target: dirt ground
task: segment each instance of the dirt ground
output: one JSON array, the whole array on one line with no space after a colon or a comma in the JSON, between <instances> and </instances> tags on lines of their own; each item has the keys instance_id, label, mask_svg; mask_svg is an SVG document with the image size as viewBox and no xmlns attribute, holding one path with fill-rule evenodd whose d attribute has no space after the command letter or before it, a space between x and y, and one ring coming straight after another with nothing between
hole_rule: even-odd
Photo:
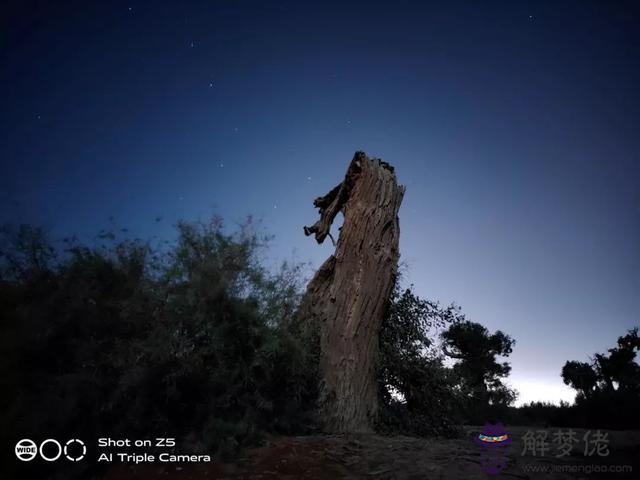
<instances>
[{"instance_id":1,"label":"dirt ground","mask_svg":"<svg viewBox=\"0 0 640 480\"><path fill-rule=\"evenodd\" d=\"M487 475L481 466L481 448L472 441L480 427L466 427L464 436L454 439L421 439L401 436L389 437L374 435L340 435L272 438L265 446L248 451L237 463L229 464L213 461L208 464L162 467L155 465L140 467L120 466L109 471L102 480L152 479L185 480L217 479L238 480L331 480L340 479L431 480L484 479L497 477L527 479L625 479L640 478L640 432L622 431L601 431L608 435L601 454L585 455L585 443L581 440L588 430L572 428L578 440L568 455L556 458L559 448L553 441L556 428L546 429L548 450L542 455L525 448L525 438L539 430L534 427L506 427L514 442L509 446L507 467L497 475Z\"/></svg>"}]
</instances>

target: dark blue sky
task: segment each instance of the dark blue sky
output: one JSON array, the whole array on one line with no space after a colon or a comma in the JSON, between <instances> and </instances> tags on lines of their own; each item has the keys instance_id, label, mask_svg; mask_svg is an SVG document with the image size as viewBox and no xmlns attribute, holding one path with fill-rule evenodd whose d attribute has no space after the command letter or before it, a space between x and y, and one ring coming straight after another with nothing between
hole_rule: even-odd
<instances>
[{"instance_id":1,"label":"dark blue sky","mask_svg":"<svg viewBox=\"0 0 640 480\"><path fill-rule=\"evenodd\" d=\"M566 359L586 360L588 355L612 346L619 335L640 321L640 13L634 2L572 1L542 2L188 2L19 2L2 10L1 87L3 93L0 182L0 221L46 224L58 238L72 232L88 237L114 222L136 235L169 237L175 220L205 218L215 212L232 222L251 214L262 219L266 230L276 236L270 251L273 261L292 256L318 265L332 249L303 236L301 226L317 219L311 201L340 181L355 149L391 162L407 191L400 215L402 261L408 264L407 278L421 296L460 304L471 319L516 337L512 381L526 399L567 397L558 373Z\"/></svg>"}]
</instances>

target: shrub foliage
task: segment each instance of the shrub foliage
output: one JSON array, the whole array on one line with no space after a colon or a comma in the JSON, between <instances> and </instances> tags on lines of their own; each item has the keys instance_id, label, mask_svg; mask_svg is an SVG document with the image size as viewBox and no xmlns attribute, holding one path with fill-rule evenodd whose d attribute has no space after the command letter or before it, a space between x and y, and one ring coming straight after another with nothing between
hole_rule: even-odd
<instances>
[{"instance_id":1,"label":"shrub foliage","mask_svg":"<svg viewBox=\"0 0 640 480\"><path fill-rule=\"evenodd\" d=\"M117 238L112 232L101 232L96 245L86 246L71 237L54 249L43 229L27 226L3 229L0 238L0 356L0 388L7 393L0 398L0 419L10 440L42 436L95 439L101 436L143 438L166 435L179 438L182 446L192 451L232 455L243 445L256 442L264 432L291 434L314 431L318 378L318 336L296 313L303 290L302 264L285 264L276 272L264 267L263 254L268 239L258 234L250 220L230 234L216 217L209 224L179 222L176 242L158 247L142 241ZM443 307L396 285L380 336L379 384L380 400L379 431L417 435L456 434L456 425L469 419L464 410L472 403L496 401L508 365L495 363L495 355L509 354L512 341L500 332L491 336L483 327L467 322L457 306ZM479 334L474 339L495 347L482 357L483 372L472 372L474 343L463 342L468 328ZM463 360L452 368L447 365L440 338Z\"/></svg>"},{"instance_id":2,"label":"shrub foliage","mask_svg":"<svg viewBox=\"0 0 640 480\"><path fill-rule=\"evenodd\" d=\"M284 265L278 273L270 273L260 265L259 254L265 241L247 225L234 234L226 234L219 220L206 224L179 223L177 244L167 249L154 249L140 241L116 240L109 233L102 236L107 246L92 248L68 240L63 251L52 249L43 230L26 226L4 231L0 285L2 392L0 414L10 436L20 438L42 434L90 438L103 434L145 438L163 434L188 439L194 450L234 451L239 444L253 440L263 431L304 431L312 426L312 414L316 392L315 361L303 329L297 327L294 315L301 290L300 266Z\"/></svg>"}]
</instances>

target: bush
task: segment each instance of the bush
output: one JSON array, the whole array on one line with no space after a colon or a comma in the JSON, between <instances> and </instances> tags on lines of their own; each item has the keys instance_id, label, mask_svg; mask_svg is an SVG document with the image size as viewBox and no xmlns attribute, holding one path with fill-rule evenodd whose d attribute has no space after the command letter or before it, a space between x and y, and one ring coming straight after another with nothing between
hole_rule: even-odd
<instances>
[{"instance_id":1,"label":"bush","mask_svg":"<svg viewBox=\"0 0 640 480\"><path fill-rule=\"evenodd\" d=\"M101 236L112 243L98 249L67 241L65 250L52 248L42 230L24 226L14 230L4 229L0 279L1 367L1 422L11 443L25 437L96 438L101 435L147 438L164 435L176 437L194 452L215 450L230 454L243 444L255 442L263 431L304 431L312 429L317 380L314 353L305 346L309 335L294 319L301 290L300 266L284 265L279 273L268 273L258 261L265 239L254 233L249 223L233 234L225 233L221 222L215 219L210 225L179 223L177 243L164 251L138 241L116 241L110 233Z\"/></svg>"},{"instance_id":2,"label":"bush","mask_svg":"<svg viewBox=\"0 0 640 480\"><path fill-rule=\"evenodd\" d=\"M393 293L388 312L383 322L380 338L379 392L381 408L378 429L383 432L426 436L435 434L449 436L458 434L460 399L456 392L454 378L450 369L444 367L442 351L432 341L437 330L460 321L464 318L456 306L443 308L437 303L422 299L415 295L410 288L403 291L397 286Z\"/></svg>"}]
</instances>

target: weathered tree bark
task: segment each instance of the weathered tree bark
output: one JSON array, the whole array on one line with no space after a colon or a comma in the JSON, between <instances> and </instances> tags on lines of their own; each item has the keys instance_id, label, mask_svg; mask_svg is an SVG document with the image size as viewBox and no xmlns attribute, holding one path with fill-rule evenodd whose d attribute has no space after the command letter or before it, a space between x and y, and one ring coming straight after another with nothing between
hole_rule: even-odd
<instances>
[{"instance_id":1,"label":"weathered tree bark","mask_svg":"<svg viewBox=\"0 0 640 480\"><path fill-rule=\"evenodd\" d=\"M368 432L372 430L378 406L377 401L376 364L378 351L378 336L396 277L399 254L399 228L398 213L405 189L397 184L393 167L377 159L368 158L363 152L356 152L343 181L326 195L315 200L314 205L320 210L320 219L312 227L303 227L306 235L314 234L318 243L322 243L329 234L332 222L340 211L345 215L335 253L325 261L309 284L300 309L300 317L314 323L318 327L320 340L320 417L324 430L330 432Z\"/></svg>"}]
</instances>

